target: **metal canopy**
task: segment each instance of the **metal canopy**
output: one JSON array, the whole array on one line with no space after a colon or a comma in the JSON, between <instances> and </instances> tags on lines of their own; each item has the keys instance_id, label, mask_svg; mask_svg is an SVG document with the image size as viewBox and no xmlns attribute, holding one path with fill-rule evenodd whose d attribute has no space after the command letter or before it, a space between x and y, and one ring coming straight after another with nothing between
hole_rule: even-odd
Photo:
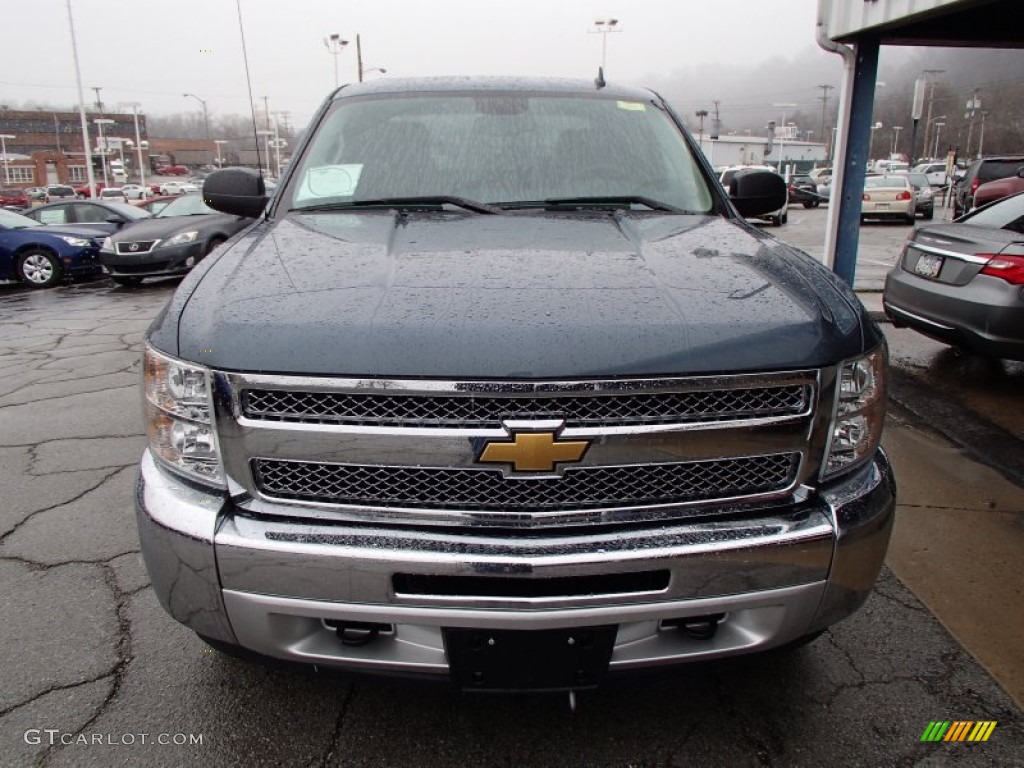
<instances>
[{"instance_id":1,"label":"metal canopy","mask_svg":"<svg viewBox=\"0 0 1024 768\"><path fill-rule=\"evenodd\" d=\"M867 36L874 37L882 45L918 45L942 47L970 47L1013 48L1024 47L1024 26L1016 22L1022 7L1020 0L828 0L828 37L837 42L852 44Z\"/></svg>"},{"instance_id":2,"label":"metal canopy","mask_svg":"<svg viewBox=\"0 0 1024 768\"><path fill-rule=\"evenodd\" d=\"M821 47L843 56L844 74L839 100L838 126L835 149L832 203L829 207L824 255L825 263L852 286L854 282L863 186L870 143L870 129L879 49L881 45L923 45L941 47L1024 48L1024 26L1016 22L1022 6L1021 0L818 0L817 40Z\"/></svg>"}]
</instances>

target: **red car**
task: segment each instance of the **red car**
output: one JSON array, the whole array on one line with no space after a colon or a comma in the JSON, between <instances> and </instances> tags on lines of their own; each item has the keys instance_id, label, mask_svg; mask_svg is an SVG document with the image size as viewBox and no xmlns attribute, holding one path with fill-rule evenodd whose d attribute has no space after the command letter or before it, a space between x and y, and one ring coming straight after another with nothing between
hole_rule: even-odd
<instances>
[{"instance_id":1,"label":"red car","mask_svg":"<svg viewBox=\"0 0 1024 768\"><path fill-rule=\"evenodd\" d=\"M75 193L81 197L87 198L91 198L90 187L86 184L75 188ZM106 187L102 182L97 182L95 184L97 193Z\"/></svg>"},{"instance_id":2,"label":"red car","mask_svg":"<svg viewBox=\"0 0 1024 768\"><path fill-rule=\"evenodd\" d=\"M29 201L27 195L24 190L15 188L0 188L0 207L25 208L29 207Z\"/></svg>"},{"instance_id":3,"label":"red car","mask_svg":"<svg viewBox=\"0 0 1024 768\"><path fill-rule=\"evenodd\" d=\"M1024 166L1018 169L1017 175L992 181L979 185L976 189L973 200L975 208L988 203L1024 191Z\"/></svg>"},{"instance_id":4,"label":"red car","mask_svg":"<svg viewBox=\"0 0 1024 768\"><path fill-rule=\"evenodd\" d=\"M185 166L177 165L172 165L170 166L164 166L157 168L157 173L164 175L188 175L189 171Z\"/></svg>"}]
</instances>

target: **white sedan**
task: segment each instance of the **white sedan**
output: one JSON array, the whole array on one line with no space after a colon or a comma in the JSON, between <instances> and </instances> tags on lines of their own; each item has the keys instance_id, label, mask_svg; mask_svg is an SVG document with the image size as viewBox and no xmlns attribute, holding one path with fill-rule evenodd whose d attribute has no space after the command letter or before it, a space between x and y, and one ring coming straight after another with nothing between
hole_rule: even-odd
<instances>
[{"instance_id":1,"label":"white sedan","mask_svg":"<svg viewBox=\"0 0 1024 768\"><path fill-rule=\"evenodd\" d=\"M130 199L144 199L151 194L148 187L144 187L138 184L125 184L120 188L126 198Z\"/></svg>"},{"instance_id":2,"label":"white sedan","mask_svg":"<svg viewBox=\"0 0 1024 768\"><path fill-rule=\"evenodd\" d=\"M160 184L159 190L161 195L175 195L191 193L196 193L199 191L197 186L191 183L182 181L167 181Z\"/></svg>"}]
</instances>

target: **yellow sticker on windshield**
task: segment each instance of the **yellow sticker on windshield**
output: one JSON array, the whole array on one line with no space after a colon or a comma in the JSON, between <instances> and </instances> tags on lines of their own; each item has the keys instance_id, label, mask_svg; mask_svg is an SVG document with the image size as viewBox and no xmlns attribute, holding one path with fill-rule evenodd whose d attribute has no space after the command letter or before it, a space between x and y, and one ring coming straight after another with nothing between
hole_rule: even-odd
<instances>
[{"instance_id":1,"label":"yellow sticker on windshield","mask_svg":"<svg viewBox=\"0 0 1024 768\"><path fill-rule=\"evenodd\" d=\"M635 102L617 101L617 105L619 109L634 111L645 111L646 107L643 103Z\"/></svg>"}]
</instances>

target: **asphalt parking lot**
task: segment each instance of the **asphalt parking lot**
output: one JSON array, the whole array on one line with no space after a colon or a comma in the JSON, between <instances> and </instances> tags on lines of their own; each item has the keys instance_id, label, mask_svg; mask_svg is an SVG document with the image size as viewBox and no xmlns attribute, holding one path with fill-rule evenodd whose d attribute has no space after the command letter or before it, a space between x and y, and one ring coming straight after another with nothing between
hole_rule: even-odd
<instances>
[{"instance_id":1,"label":"asphalt parking lot","mask_svg":"<svg viewBox=\"0 0 1024 768\"><path fill-rule=\"evenodd\" d=\"M997 525L969 556L976 568L1000 557L1013 577L1006 598L1019 611L1019 543L1024 501L1012 472L986 466L983 446L976 453L913 409L896 405L886 441L901 483L901 526L893 540L899 559L884 571L878 588L861 611L803 649L618 681L580 696L579 710L570 714L564 695L474 696L453 692L446 685L247 665L214 652L159 608L140 562L132 506L135 463L144 445L138 387L142 332L173 292L175 280L127 291L100 280L38 292L0 285L0 595L0 670L0 761L5 765L631 765L635 766L1020 765L1024 754L1024 721L1012 695L1021 670L1013 652L996 662L970 633L975 618L960 598L941 604L959 580L981 600L985 575L956 570L953 547L932 553L921 544L944 539L934 520L973 515L973 526ZM986 743L921 743L921 734L933 720L990 720L999 723ZM958 390L941 400L955 414L997 415L1001 402L1019 403L1020 368L1004 365L1001 401L979 406ZM862 255L893 262L909 228L898 224L862 227ZM893 332L894 360L924 383L941 352ZM772 232L791 242L812 241L825 210L792 210L789 224ZM1020 646L1020 638L999 614L987 628L991 646ZM951 485L969 488L963 510L951 502ZM967 612L966 629L949 621Z\"/></svg>"}]
</instances>

